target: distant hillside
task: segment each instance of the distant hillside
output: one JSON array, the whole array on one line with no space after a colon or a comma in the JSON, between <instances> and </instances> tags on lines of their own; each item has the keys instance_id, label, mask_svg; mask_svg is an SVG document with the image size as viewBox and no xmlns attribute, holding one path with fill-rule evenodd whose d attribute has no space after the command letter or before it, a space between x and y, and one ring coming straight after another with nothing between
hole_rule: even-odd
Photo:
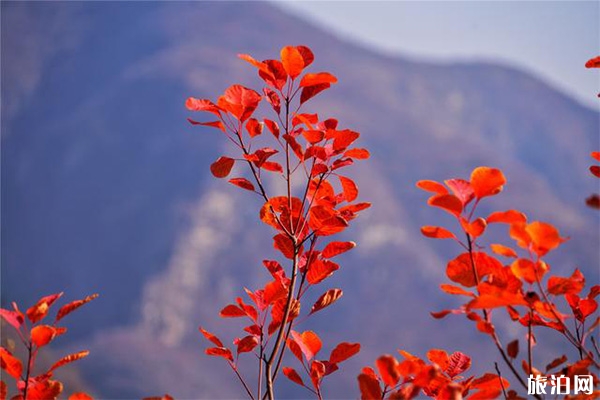
<instances>
[{"instance_id":1,"label":"distant hillside","mask_svg":"<svg viewBox=\"0 0 600 400\"><path fill-rule=\"evenodd\" d=\"M551 259L554 270L567 274L577 265L587 272L589 282L598 281L598 214L584 207L584 198L599 187L587 172L589 151L599 148L599 115L521 71L490 64L427 64L381 55L336 38L263 2L180 2L2 3L2 224L1 228L2 306L13 300L29 304L42 294L65 290L70 299L97 291L102 297L73 318L70 327L74 340L64 347L91 347L92 355L80 365L84 377L101 398L131 398L168 392L179 398L227 398L243 396L220 361L204 357L197 327L201 324L219 332L233 332L230 323L219 321L217 308L236 296L240 287L257 285L265 276L258 263L271 249L269 231L255 222L260 203L211 177L207 166L227 149L225 141L214 132L188 126L183 101L189 96L216 98L231 82L259 85L255 71L235 56L246 52L260 59L275 57L284 44L306 44L317 55L313 70L334 72L340 83L314 101L312 108L322 116L337 116L343 125L361 132L361 144L371 149L373 159L352 171L361 189L361 198L374 204L345 235L359 244L357 250L342 259L342 269L330 284L346 292L335 313L319 316L307 323L328 338L325 349L340 340L361 341L364 351L325 387L327 397L355 397L355 377L360 367L373 361L376 355L403 347L417 353L436 347L482 355L478 370L487 369L496 356L490 344L459 317L450 325L429 318L429 311L447 308L453 300L436 289L444 280L445 260L459 252L450 245L429 242L419 234L419 226L447 220L439 213L424 206L426 196L413 187L417 180L467 176L473 167L484 164L503 168L509 180L504 194L492 202L496 208L519 208L534 218L555 223L571 240ZM306 395L290 385L282 393L289 397Z\"/></svg>"}]
</instances>

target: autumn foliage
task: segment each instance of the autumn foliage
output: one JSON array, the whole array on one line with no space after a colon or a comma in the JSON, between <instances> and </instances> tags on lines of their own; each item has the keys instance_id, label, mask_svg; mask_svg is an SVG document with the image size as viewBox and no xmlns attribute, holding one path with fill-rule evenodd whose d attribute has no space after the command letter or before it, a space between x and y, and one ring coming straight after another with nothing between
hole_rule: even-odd
<instances>
[{"instance_id":1,"label":"autumn foliage","mask_svg":"<svg viewBox=\"0 0 600 400\"><path fill-rule=\"evenodd\" d=\"M264 286L251 290L245 289L246 299L239 297L220 311L221 318L243 318L248 323L241 336L233 340L233 347L227 345L216 336L201 327L200 332L211 344L205 354L223 358L231 368L251 398L274 397L274 384L280 372L293 382L305 388L320 398L323 379L336 371L341 363L360 351L359 343L342 342L333 347L328 357L324 355L322 339L312 330L300 330L306 318L332 305L342 297L343 291L338 288L321 289L340 266L334 258L356 247L355 243L332 240L332 236L344 231L353 219L371 204L357 201L359 192L356 183L341 171L356 161L370 157L368 150L352 146L359 137L358 132L340 127L336 119L303 112L303 108L308 101L337 82L336 77L327 72L304 72L315 60L312 51L304 46L288 46L281 49L280 59L258 61L245 53L238 57L255 67L264 84L260 92L240 85L230 86L215 102L205 99L189 98L185 104L190 111L199 111L212 116L213 120L202 122L191 119L189 123L217 128L234 146L237 154L219 157L209 168L216 178L228 178L236 164L241 164L245 171L235 169L235 174L245 174L228 179L229 183L256 194L263 204L257 211L261 221L273 229L272 243L278 259L264 259L263 264L271 278ZM253 354L257 360L257 385L249 385L244 373L238 369L238 358L248 353ZM308 290L319 290L323 294L311 305L303 305ZM285 366L284 354L288 348L297 361L296 367ZM273 193L267 184L275 180L283 180L283 192ZM264 99L270 111L259 116L259 106Z\"/></svg>"},{"instance_id":2,"label":"autumn foliage","mask_svg":"<svg viewBox=\"0 0 600 400\"><path fill-rule=\"evenodd\" d=\"M26 310L25 315L21 312L16 303L13 302L13 310L0 309L0 315L7 324L14 328L26 352L27 358L22 360L12 354L14 350L0 346L1 369L7 374L2 377L10 377L15 381L17 392L11 399L18 400L50 400L58 398L63 392L63 384L59 381L53 379L54 371L68 364L88 356L89 351L82 351L64 356L43 372L37 371L35 367L36 359L41 349L68 331L66 327L60 326L62 319L75 310L98 297L97 293L80 300L73 301L60 307L56 313L52 323L42 323L57 300L62 297L63 293L59 293L43 297L35 304ZM8 395L8 386L3 379L0 383L0 400L6 399ZM68 400L90 400L90 396L84 393L72 393ZM15 344L9 341L9 347L15 347Z\"/></svg>"}]
</instances>

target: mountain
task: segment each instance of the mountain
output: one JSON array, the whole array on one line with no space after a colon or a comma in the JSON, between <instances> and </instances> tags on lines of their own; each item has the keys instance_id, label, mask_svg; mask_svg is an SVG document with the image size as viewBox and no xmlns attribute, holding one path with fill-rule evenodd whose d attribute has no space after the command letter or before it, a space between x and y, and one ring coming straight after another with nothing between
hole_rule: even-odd
<instances>
[{"instance_id":1,"label":"mountain","mask_svg":"<svg viewBox=\"0 0 600 400\"><path fill-rule=\"evenodd\" d=\"M324 350L342 340L362 342L363 350L325 385L326 397L355 397L357 392L355 378L361 366L371 364L377 355L401 348L420 354L433 347L478 354L477 371L488 370L497 357L491 344L463 319L434 321L428 313L457 304L437 289L444 280L445 263L460 251L450 244L430 242L419 234L420 225L452 223L450 219L425 206L426 195L413 187L416 180L466 177L476 165L501 167L509 179L503 194L489 202L494 209L519 208L533 218L554 223L571 239L549 259L555 273L567 275L576 265L585 271L589 282L598 282L598 214L584 207L582 199L599 188L587 171L589 152L598 148L599 115L523 71L487 63L432 64L382 55L342 40L263 2L150 2L28 3L2 2L2 243L2 307L14 300L26 306L45 294L64 290L69 300L97 292L102 296L70 318L70 340L56 351L89 348L93 354L79 365L82 379L101 398L132 398L169 392L178 398L231 398L244 396L225 364L202 354L206 344L197 331L198 324L232 340L238 326L218 318L218 308L267 279L260 260L272 256L270 231L256 222L260 201L211 176L208 167L217 157L231 150L224 139L211 130L189 126L183 103L188 96L215 98L231 83L259 86L255 70L235 56L246 52L259 59L276 57L280 48L291 43L309 45L317 56L313 70L334 72L340 83L316 98L310 108L362 133L360 145L371 149L372 159L351 171L361 189L360 199L374 203L343 236L358 243L357 249L340 259L342 268L328 285L343 288L346 296L332 309L305 323L327 338ZM306 393L289 384L280 393L286 397L306 397ZM556 337L540 335L539 340L559 347Z\"/></svg>"}]
</instances>

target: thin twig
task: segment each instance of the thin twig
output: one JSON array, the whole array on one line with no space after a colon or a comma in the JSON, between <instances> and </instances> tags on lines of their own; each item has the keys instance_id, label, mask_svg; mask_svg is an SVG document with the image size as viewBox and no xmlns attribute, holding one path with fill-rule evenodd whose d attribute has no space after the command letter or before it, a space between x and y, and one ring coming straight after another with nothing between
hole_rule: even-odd
<instances>
[{"instance_id":1,"label":"thin twig","mask_svg":"<svg viewBox=\"0 0 600 400\"><path fill-rule=\"evenodd\" d=\"M496 370L498 374L499 379L503 394L505 399L508 399L507 393L503 382L502 375L497 362L494 362L494 365Z\"/></svg>"}]
</instances>

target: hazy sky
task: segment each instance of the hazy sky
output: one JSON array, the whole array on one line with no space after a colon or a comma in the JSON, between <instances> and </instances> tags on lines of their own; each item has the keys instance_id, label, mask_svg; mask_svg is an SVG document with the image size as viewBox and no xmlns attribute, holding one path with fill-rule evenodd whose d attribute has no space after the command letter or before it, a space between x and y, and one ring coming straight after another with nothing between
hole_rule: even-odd
<instances>
[{"instance_id":1,"label":"hazy sky","mask_svg":"<svg viewBox=\"0 0 600 400\"><path fill-rule=\"evenodd\" d=\"M293 1L277 2L281 7L318 24L344 38L352 39L379 50L419 59L445 62L457 60L487 60L498 61L533 72L552 85L570 94L586 104L598 109L600 105L596 95L600 90L600 71L585 69L584 64L588 59L600 53L600 1L565 1L420 1Z\"/></svg>"}]
</instances>

